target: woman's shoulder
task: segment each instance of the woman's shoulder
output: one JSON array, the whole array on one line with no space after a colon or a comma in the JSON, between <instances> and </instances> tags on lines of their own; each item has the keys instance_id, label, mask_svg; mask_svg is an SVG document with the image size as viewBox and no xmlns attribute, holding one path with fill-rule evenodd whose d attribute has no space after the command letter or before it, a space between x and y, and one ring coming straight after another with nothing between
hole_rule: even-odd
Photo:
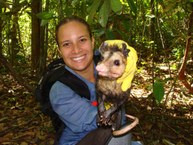
<instances>
[{"instance_id":1,"label":"woman's shoulder","mask_svg":"<svg viewBox=\"0 0 193 145\"><path fill-rule=\"evenodd\" d=\"M59 96L63 97L65 96L72 95L73 94L73 90L63 83L59 81L56 81L52 86L50 90L49 95L51 100L55 98L55 99L61 97Z\"/></svg>"},{"instance_id":2,"label":"woman's shoulder","mask_svg":"<svg viewBox=\"0 0 193 145\"><path fill-rule=\"evenodd\" d=\"M69 87L65 84L59 81L56 81L52 86L50 90L50 93L53 92L57 91L56 92L58 91L60 92L73 91L69 88L71 87Z\"/></svg>"}]
</instances>

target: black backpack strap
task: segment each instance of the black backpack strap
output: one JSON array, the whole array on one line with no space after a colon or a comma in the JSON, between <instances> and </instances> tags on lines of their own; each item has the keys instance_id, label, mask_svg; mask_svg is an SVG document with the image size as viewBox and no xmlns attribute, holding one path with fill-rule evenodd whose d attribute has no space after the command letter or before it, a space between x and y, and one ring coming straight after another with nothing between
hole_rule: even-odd
<instances>
[{"instance_id":1,"label":"black backpack strap","mask_svg":"<svg viewBox=\"0 0 193 145\"><path fill-rule=\"evenodd\" d=\"M62 58L58 58L60 59L56 59L51 62L47 67L47 71L50 71L60 66L63 66L64 64L64 62Z\"/></svg>"},{"instance_id":2,"label":"black backpack strap","mask_svg":"<svg viewBox=\"0 0 193 145\"><path fill-rule=\"evenodd\" d=\"M64 84L71 88L72 90L82 97L84 97L90 100L90 92L88 87L85 82L84 82L79 78L66 69L64 68L66 67L62 66L56 70L58 71L54 73L58 74L56 75L52 75L49 80L50 84L52 84L52 85L57 81L59 81ZM48 93L47 95L49 96L49 92L51 91L46 92ZM52 88L50 87L51 88L47 90L49 90Z\"/></svg>"},{"instance_id":3,"label":"black backpack strap","mask_svg":"<svg viewBox=\"0 0 193 145\"><path fill-rule=\"evenodd\" d=\"M87 98L89 101L90 99L90 92L88 87L84 81L83 81L79 78L67 70L65 68L65 71L63 75L63 76L60 77L59 80L61 82L68 86L75 92L82 97Z\"/></svg>"}]
</instances>

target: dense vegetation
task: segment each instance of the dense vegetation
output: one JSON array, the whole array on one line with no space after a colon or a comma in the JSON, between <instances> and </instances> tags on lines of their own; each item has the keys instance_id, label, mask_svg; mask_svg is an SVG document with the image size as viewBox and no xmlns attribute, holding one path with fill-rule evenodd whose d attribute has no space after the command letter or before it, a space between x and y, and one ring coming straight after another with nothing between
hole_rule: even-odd
<instances>
[{"instance_id":1,"label":"dense vegetation","mask_svg":"<svg viewBox=\"0 0 193 145\"><path fill-rule=\"evenodd\" d=\"M192 35L193 31L193 0L109 0L60 0L56 1L52 0L0 0L0 101L0 131L0 144L53 144L54 132L49 119L40 112L39 105L35 99L33 92L38 81L47 64L53 59L58 57L57 48L55 40L55 27L59 20L66 16L73 15L77 15L87 20L92 28L96 43L96 49L105 39L122 39L126 41L137 50L139 58L138 65L138 71L135 78L130 99L127 105L127 109L129 113L139 117L140 123L133 131L133 138L141 141L148 145L170 145L174 144L181 145L188 145L193 143L193 87L192 83L193 67Z\"/></svg>"}]
</instances>

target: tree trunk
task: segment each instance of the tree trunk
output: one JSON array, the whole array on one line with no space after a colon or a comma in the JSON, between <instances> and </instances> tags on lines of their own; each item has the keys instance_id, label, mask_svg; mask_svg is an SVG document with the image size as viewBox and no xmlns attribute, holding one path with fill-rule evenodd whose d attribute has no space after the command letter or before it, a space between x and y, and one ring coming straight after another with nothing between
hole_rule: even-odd
<instances>
[{"instance_id":1,"label":"tree trunk","mask_svg":"<svg viewBox=\"0 0 193 145\"><path fill-rule=\"evenodd\" d=\"M155 19L156 21L155 17L152 16L155 16L155 6L154 2L155 4L154 0L151 0L150 4L151 2L150 6L151 4L151 13L152 17L150 23L150 39L155 42L153 43L155 44L156 42L155 39L156 41L155 36Z\"/></svg>"},{"instance_id":2,"label":"tree trunk","mask_svg":"<svg viewBox=\"0 0 193 145\"><path fill-rule=\"evenodd\" d=\"M152 42L152 50L153 54L152 63L152 84L154 84L155 73L154 72L155 66L154 62L155 64L155 56L156 58L155 53L155 17L152 17L150 23L150 31L149 29L150 35L150 40L154 42L153 44ZM154 0L152 0L150 1L151 11L151 15L154 16L155 14L155 9Z\"/></svg>"},{"instance_id":3,"label":"tree trunk","mask_svg":"<svg viewBox=\"0 0 193 145\"><path fill-rule=\"evenodd\" d=\"M32 12L32 38L31 47L32 45L31 52L31 58L32 64L31 64L33 69L37 70L37 67L38 69L40 64L39 61L40 57L41 41L41 37L40 33L41 35L40 23L40 19L37 18L36 14L40 12L41 12L41 8L42 0L32 0L31 6Z\"/></svg>"},{"instance_id":4,"label":"tree trunk","mask_svg":"<svg viewBox=\"0 0 193 145\"><path fill-rule=\"evenodd\" d=\"M10 34L12 35L10 35L11 39L11 46L10 51L11 49L10 53L11 51L10 56L12 65L15 61L16 56L19 51L18 39L17 38L18 32L17 27L18 29L18 11L15 11L15 13L13 13L12 17L12 21L13 21L11 30ZM18 9L19 1L20 0L13 0L13 6L12 11L14 11L17 7Z\"/></svg>"},{"instance_id":5,"label":"tree trunk","mask_svg":"<svg viewBox=\"0 0 193 145\"><path fill-rule=\"evenodd\" d=\"M2 50L2 40L3 42L2 37L2 33L0 33L0 55L1 55L3 51ZM2 32L3 26L3 22L1 16L0 18L0 32ZM2 5L0 5L0 16L2 12Z\"/></svg>"},{"instance_id":6,"label":"tree trunk","mask_svg":"<svg viewBox=\"0 0 193 145\"><path fill-rule=\"evenodd\" d=\"M48 45L48 24L44 25L46 26L41 26L41 36L40 34L41 40L41 44L40 57L40 61L39 74L43 74L41 73L45 70L46 66L47 51ZM49 0L46 0L45 11L49 11Z\"/></svg>"}]
</instances>

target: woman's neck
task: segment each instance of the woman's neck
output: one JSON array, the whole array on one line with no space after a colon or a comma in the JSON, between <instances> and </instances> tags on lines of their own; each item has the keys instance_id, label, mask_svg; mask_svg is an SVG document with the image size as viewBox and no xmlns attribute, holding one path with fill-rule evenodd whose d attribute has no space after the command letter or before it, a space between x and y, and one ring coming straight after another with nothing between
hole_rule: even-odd
<instances>
[{"instance_id":1,"label":"woman's neck","mask_svg":"<svg viewBox=\"0 0 193 145\"><path fill-rule=\"evenodd\" d=\"M94 67L94 62L92 62L85 70L81 71L75 71L75 72L87 80L93 83L95 83Z\"/></svg>"}]
</instances>

